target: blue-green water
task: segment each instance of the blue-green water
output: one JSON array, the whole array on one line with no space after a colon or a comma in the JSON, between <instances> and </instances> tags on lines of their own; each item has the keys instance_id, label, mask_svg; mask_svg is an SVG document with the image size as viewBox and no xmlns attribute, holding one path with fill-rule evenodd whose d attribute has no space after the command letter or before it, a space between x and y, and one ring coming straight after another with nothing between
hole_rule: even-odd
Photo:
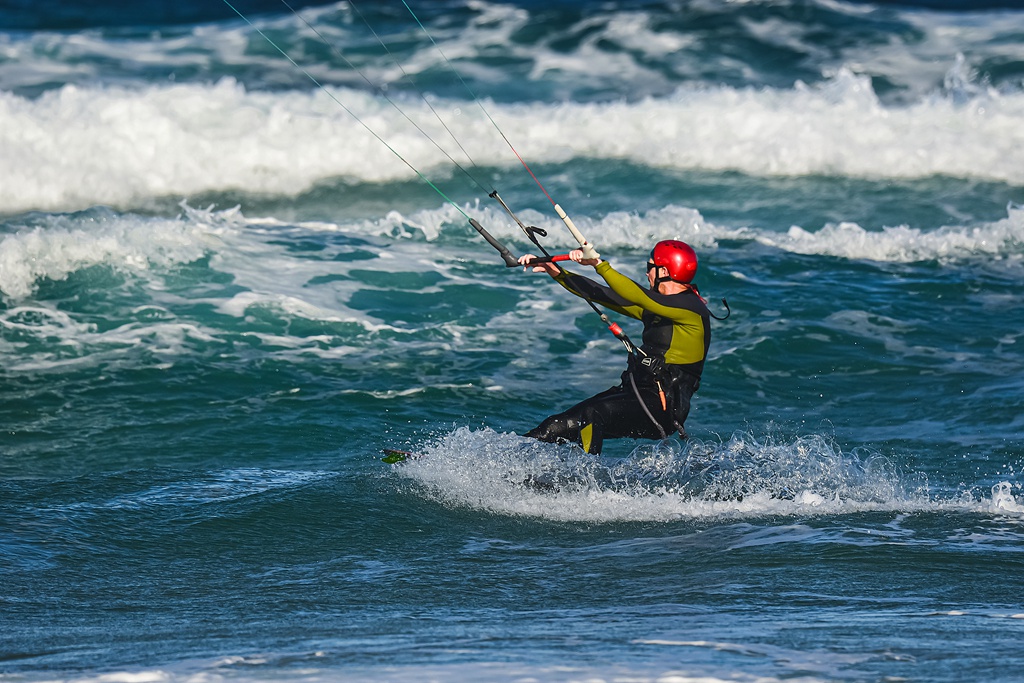
<instances>
[{"instance_id":1,"label":"blue-green water","mask_svg":"<svg viewBox=\"0 0 1024 683\"><path fill-rule=\"evenodd\" d=\"M0 172L0 681L505 681L1020 680L1024 656L1024 416L1024 59L1024 13L1011 9L783 0L762 3L449 2L413 4L444 57L401 3L356 4L402 65L397 67L348 3L301 8L239 3L257 28L208 3L75 10L14 3L0 13ZM701 254L698 283L717 313L727 297L733 316L714 325L712 351L683 442L612 442L600 459L518 437L548 415L617 382L625 353L589 309L542 277L506 267L465 221L472 215L520 254L528 248L521 231L486 194L493 186L525 221L546 228L554 252L574 244L501 132L604 256L638 280L654 240L684 238ZM383 447L409 448L427 456L395 468L380 462ZM329 93L277 53L256 28L287 50ZM452 199L447 203L394 150ZM445 56L484 105L472 101Z\"/></svg>"}]
</instances>

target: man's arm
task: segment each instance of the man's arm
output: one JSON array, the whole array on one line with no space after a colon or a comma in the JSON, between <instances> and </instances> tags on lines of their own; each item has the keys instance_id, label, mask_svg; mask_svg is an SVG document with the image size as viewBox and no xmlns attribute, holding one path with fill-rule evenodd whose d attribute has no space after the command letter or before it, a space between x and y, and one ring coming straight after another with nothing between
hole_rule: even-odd
<instances>
[{"instance_id":1,"label":"man's arm","mask_svg":"<svg viewBox=\"0 0 1024 683\"><path fill-rule=\"evenodd\" d=\"M533 272L546 272L565 289L576 296L592 301L624 315L639 319L642 313L642 309L633 305L628 301L617 294L609 287L601 284L583 276L563 269L551 263L533 265ZM520 263L527 264L534 256L527 254L519 259Z\"/></svg>"}]
</instances>

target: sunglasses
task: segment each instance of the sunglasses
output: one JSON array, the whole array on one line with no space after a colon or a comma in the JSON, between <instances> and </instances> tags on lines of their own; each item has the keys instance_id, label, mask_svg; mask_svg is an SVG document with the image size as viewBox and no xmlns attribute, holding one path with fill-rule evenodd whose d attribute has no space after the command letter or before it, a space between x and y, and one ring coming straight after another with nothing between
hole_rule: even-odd
<instances>
[{"instance_id":1,"label":"sunglasses","mask_svg":"<svg viewBox=\"0 0 1024 683\"><path fill-rule=\"evenodd\" d=\"M649 271L658 267L655 263L649 261L648 263L647 261L647 271Z\"/></svg>"}]
</instances>

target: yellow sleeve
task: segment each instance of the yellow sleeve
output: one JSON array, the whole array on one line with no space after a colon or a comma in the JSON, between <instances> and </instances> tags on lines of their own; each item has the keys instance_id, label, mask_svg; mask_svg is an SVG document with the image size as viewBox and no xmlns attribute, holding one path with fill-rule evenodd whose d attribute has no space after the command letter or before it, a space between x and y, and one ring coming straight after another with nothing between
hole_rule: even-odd
<instances>
[{"instance_id":1,"label":"yellow sleeve","mask_svg":"<svg viewBox=\"0 0 1024 683\"><path fill-rule=\"evenodd\" d=\"M575 295L592 301L619 313L639 320L643 313L643 309L620 297L610 288L585 277L563 269L554 279L565 289Z\"/></svg>"},{"instance_id":2,"label":"yellow sleeve","mask_svg":"<svg viewBox=\"0 0 1024 683\"><path fill-rule=\"evenodd\" d=\"M649 290L645 289L629 278L615 270L608 261L603 261L596 266L596 271L608 284L615 293L627 301L643 309L672 320L679 319L684 313L688 318L691 313L682 309L664 305L656 301L649 296Z\"/></svg>"}]
</instances>

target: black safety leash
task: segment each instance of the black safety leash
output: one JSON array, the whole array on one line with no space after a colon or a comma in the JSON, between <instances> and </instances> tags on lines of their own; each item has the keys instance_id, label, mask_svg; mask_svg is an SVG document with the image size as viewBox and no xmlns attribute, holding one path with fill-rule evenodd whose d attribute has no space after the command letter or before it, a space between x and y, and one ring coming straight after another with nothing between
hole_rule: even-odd
<instances>
[{"instance_id":1,"label":"black safety leash","mask_svg":"<svg viewBox=\"0 0 1024 683\"><path fill-rule=\"evenodd\" d=\"M726 299L722 297L721 301L726 310L726 315L721 317L720 317L709 311L709 315L716 320L723 321L730 317L731 313L731 310Z\"/></svg>"}]
</instances>

